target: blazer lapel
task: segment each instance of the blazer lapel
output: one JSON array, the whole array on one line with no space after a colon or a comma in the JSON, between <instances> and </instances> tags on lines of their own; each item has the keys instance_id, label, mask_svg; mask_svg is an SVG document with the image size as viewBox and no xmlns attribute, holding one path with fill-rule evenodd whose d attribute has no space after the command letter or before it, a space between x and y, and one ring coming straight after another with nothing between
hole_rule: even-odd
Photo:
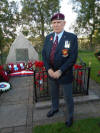
<instances>
[{"instance_id":1,"label":"blazer lapel","mask_svg":"<svg viewBox=\"0 0 100 133\"><path fill-rule=\"evenodd\" d=\"M54 38L54 34L56 33L52 33L50 37L50 44L52 45L50 45L52 48Z\"/></svg>"},{"instance_id":2,"label":"blazer lapel","mask_svg":"<svg viewBox=\"0 0 100 133\"><path fill-rule=\"evenodd\" d=\"M55 33L53 32L50 37L50 46L48 50L48 51L50 57L50 54L53 43Z\"/></svg>"}]
</instances>

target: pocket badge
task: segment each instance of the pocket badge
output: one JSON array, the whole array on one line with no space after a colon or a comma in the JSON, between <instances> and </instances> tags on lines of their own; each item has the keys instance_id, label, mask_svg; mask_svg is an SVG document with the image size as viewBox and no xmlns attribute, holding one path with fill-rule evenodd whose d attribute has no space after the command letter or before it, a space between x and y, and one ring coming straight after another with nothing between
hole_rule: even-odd
<instances>
[{"instance_id":1,"label":"pocket badge","mask_svg":"<svg viewBox=\"0 0 100 133\"><path fill-rule=\"evenodd\" d=\"M68 49L63 49L62 51L62 55L63 57L67 57L68 55Z\"/></svg>"}]
</instances>

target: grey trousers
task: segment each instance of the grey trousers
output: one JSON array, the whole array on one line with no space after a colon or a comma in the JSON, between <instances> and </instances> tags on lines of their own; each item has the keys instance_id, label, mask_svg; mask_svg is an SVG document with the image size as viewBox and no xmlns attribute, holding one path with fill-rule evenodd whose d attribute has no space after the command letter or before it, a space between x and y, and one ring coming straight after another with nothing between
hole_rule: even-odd
<instances>
[{"instance_id":1,"label":"grey trousers","mask_svg":"<svg viewBox=\"0 0 100 133\"><path fill-rule=\"evenodd\" d=\"M59 88L60 86L63 90L63 93L66 107L68 111L68 118L66 119L71 119L69 118L73 117L74 109L74 104L72 94L72 83L66 84L60 84L56 81L58 80L50 80L49 78L50 90L51 94L52 106L52 110L56 110L59 109Z\"/></svg>"}]
</instances>

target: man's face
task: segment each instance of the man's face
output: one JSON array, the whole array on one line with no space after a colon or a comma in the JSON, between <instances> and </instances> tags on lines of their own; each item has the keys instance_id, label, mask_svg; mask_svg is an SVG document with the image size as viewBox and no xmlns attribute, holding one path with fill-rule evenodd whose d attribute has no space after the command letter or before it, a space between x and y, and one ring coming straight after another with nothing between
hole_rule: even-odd
<instances>
[{"instance_id":1,"label":"man's face","mask_svg":"<svg viewBox=\"0 0 100 133\"><path fill-rule=\"evenodd\" d=\"M63 31L61 30L63 30L65 25L65 21L63 20L53 20L52 23L52 27L54 32L59 33Z\"/></svg>"}]
</instances>

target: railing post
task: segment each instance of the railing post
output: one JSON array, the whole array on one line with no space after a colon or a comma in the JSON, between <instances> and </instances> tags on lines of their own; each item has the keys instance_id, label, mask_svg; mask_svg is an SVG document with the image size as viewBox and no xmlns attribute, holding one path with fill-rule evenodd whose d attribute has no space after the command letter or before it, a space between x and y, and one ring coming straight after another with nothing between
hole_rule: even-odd
<instances>
[{"instance_id":1,"label":"railing post","mask_svg":"<svg viewBox=\"0 0 100 133\"><path fill-rule=\"evenodd\" d=\"M36 70L34 70L34 88L35 98L35 102L37 102L37 97L36 84Z\"/></svg>"},{"instance_id":2,"label":"railing post","mask_svg":"<svg viewBox=\"0 0 100 133\"><path fill-rule=\"evenodd\" d=\"M87 81L88 79L87 84L87 96L89 91L89 86L90 74L90 67L88 67L88 77Z\"/></svg>"}]
</instances>

